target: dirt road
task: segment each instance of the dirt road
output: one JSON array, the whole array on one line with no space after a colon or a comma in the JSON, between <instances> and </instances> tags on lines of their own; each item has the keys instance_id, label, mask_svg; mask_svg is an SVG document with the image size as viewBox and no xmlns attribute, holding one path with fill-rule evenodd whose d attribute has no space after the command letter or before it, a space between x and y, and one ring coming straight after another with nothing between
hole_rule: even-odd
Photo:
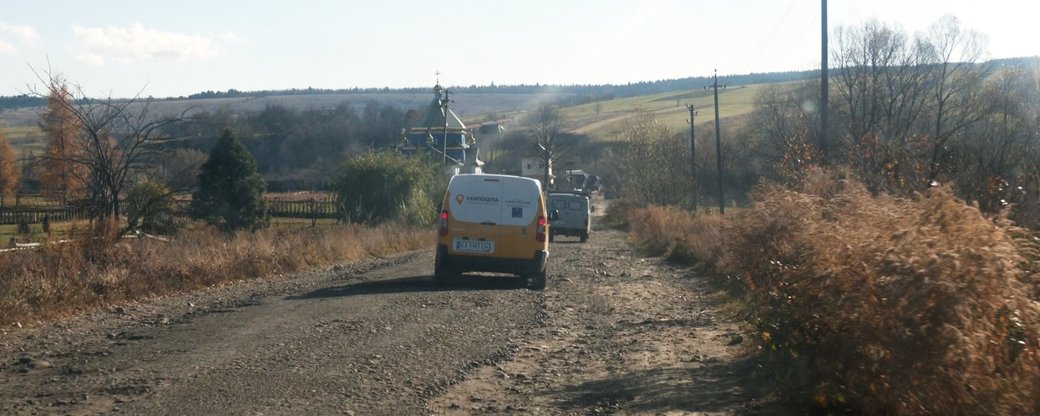
<instances>
[{"instance_id":1,"label":"dirt road","mask_svg":"<svg viewBox=\"0 0 1040 416\"><path fill-rule=\"evenodd\" d=\"M749 365L739 357L743 343L736 325L721 314L712 292L697 279L658 260L643 258L628 247L620 230L596 230L585 245L565 238L551 246L549 287L543 292L530 291L505 277L465 277L446 289L432 285L432 252L427 250L363 264L256 280L81 316L40 328L7 330L0 339L0 414L402 414L726 414L771 413L748 387Z\"/></svg>"}]
</instances>

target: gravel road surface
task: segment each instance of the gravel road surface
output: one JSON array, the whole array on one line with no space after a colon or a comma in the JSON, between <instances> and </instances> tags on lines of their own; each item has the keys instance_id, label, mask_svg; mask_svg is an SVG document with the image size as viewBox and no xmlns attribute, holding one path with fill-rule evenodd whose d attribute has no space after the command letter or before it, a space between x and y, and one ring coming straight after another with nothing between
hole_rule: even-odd
<instances>
[{"instance_id":1,"label":"gravel road surface","mask_svg":"<svg viewBox=\"0 0 1040 416\"><path fill-rule=\"evenodd\" d=\"M432 285L433 250L406 253L395 257L286 276L274 276L123 306L29 329L8 328L0 333L0 414L131 414L182 415L215 414L268 415L293 414L401 415L452 414L778 414L753 386L739 326L720 311L717 295L691 272L639 254L627 245L623 231L596 228L585 245L564 237L551 245L549 287L543 292L524 289L516 279L499 276L465 276L445 289Z\"/></svg>"}]
</instances>

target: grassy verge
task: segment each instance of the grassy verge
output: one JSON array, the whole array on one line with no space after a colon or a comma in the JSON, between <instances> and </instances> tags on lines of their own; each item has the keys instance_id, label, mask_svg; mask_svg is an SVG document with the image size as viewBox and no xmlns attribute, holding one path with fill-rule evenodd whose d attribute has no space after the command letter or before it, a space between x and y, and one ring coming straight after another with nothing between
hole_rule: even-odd
<instances>
[{"instance_id":1,"label":"grassy verge","mask_svg":"<svg viewBox=\"0 0 1040 416\"><path fill-rule=\"evenodd\" d=\"M872 196L852 181L819 181L799 191L774 187L758 190L750 208L728 217L696 216L677 210L653 207L629 211L630 239L654 252L711 268L748 307L768 377L775 378L786 397L805 406L830 411L872 414L1038 414L1040 408L1040 307L1037 302L1040 254L1036 237L999 220L990 219L940 188L912 200Z\"/></svg>"},{"instance_id":2,"label":"grassy verge","mask_svg":"<svg viewBox=\"0 0 1040 416\"><path fill-rule=\"evenodd\" d=\"M18 243L31 242L42 242L48 240L58 240L70 238L78 230L84 230L89 228L89 220L62 221L56 221L51 223L50 234L44 233L42 229L42 225L38 223L30 224L30 234L21 234L17 232L18 225L14 224L6 224L0 225L0 246L5 247L13 237Z\"/></svg>"},{"instance_id":3,"label":"grassy verge","mask_svg":"<svg viewBox=\"0 0 1040 416\"><path fill-rule=\"evenodd\" d=\"M70 221L55 221L51 223L51 234L43 233L41 224L37 223L30 224L30 234L18 234L16 224L0 224L0 246L6 246L13 237L18 243L39 242L67 239L71 238L90 227L90 221L85 219ZM333 219L320 218L315 220L300 218L271 217L270 224L272 228L295 228L316 226L323 227L335 226L340 223ZM195 225L189 225L186 230L193 230Z\"/></svg>"},{"instance_id":4,"label":"grassy verge","mask_svg":"<svg viewBox=\"0 0 1040 416\"><path fill-rule=\"evenodd\" d=\"M0 254L0 325L50 319L114 303L191 290L221 283L375 257L425 247L433 241L432 231L392 225L369 228L357 225L331 225L311 228L277 227L253 233L242 233L227 237L209 228L189 230L175 236L168 242L150 239L119 241L107 237L93 238L81 236L71 243L48 245L39 250Z\"/></svg>"}]
</instances>

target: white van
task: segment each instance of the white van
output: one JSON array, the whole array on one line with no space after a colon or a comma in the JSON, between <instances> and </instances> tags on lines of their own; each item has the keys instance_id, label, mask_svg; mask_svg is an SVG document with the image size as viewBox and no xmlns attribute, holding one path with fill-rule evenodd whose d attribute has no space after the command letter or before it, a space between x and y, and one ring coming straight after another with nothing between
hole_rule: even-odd
<instances>
[{"instance_id":1,"label":"white van","mask_svg":"<svg viewBox=\"0 0 1040 416\"><path fill-rule=\"evenodd\" d=\"M557 218L550 222L551 230L549 237L550 242L554 241L556 236L560 235L578 237L583 244L587 241L591 228L590 198L580 193L560 192L550 192L547 197L548 209L558 213Z\"/></svg>"},{"instance_id":2,"label":"white van","mask_svg":"<svg viewBox=\"0 0 1040 416\"><path fill-rule=\"evenodd\" d=\"M546 262L548 255L548 221L544 198L538 181L522 177L486 174L460 174L452 177L443 200L440 216L434 275L436 284L444 284L454 276L464 272L474 271L516 274L526 279L531 288L541 290L546 286Z\"/></svg>"}]
</instances>

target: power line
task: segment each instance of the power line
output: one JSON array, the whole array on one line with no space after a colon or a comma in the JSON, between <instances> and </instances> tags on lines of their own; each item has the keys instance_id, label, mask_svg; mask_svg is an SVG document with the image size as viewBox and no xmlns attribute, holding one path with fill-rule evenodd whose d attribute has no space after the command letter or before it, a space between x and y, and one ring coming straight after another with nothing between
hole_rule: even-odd
<instances>
[{"instance_id":1,"label":"power line","mask_svg":"<svg viewBox=\"0 0 1040 416\"><path fill-rule=\"evenodd\" d=\"M780 27L786 20L791 11L798 0L792 0L779 20L775 23L771 29L766 35L760 45L742 58L736 68L740 68L746 70L743 72L748 72L747 69L752 60L759 56L761 53L773 39L775 34Z\"/></svg>"},{"instance_id":2,"label":"power line","mask_svg":"<svg viewBox=\"0 0 1040 416\"><path fill-rule=\"evenodd\" d=\"M802 43L802 41L809 32L811 28L819 23L819 15L806 23L800 31L796 39L789 44L778 56L787 56L790 51L796 46Z\"/></svg>"}]
</instances>

